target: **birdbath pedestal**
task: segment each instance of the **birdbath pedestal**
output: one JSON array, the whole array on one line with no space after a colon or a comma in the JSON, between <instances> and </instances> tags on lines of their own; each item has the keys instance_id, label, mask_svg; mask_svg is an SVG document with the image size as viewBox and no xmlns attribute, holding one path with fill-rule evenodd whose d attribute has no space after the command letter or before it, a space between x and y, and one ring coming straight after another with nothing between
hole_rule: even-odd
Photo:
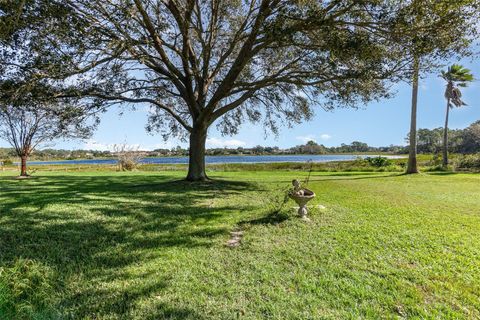
<instances>
[{"instance_id":1,"label":"birdbath pedestal","mask_svg":"<svg viewBox=\"0 0 480 320\"><path fill-rule=\"evenodd\" d=\"M311 220L307 216L308 210L306 204L316 196L314 192L306 188L301 188L299 181L295 179L292 182L294 189L289 193L289 197L296 202L299 207L298 212L299 217L303 220L307 221Z\"/></svg>"}]
</instances>

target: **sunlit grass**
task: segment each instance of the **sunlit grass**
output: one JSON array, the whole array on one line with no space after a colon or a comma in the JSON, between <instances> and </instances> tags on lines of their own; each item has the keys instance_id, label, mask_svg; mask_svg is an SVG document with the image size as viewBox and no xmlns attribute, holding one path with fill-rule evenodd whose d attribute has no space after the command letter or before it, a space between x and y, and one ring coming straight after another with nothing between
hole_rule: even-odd
<instances>
[{"instance_id":1,"label":"sunlit grass","mask_svg":"<svg viewBox=\"0 0 480 320\"><path fill-rule=\"evenodd\" d=\"M480 318L480 174L427 174L406 176L395 173L312 173L309 187L317 193L311 211L312 222L304 223L294 216L293 203L289 202L279 211L285 189L293 178L303 179L307 173L294 171L210 172L216 181L199 185L181 181L184 171L119 173L106 172L37 172L34 178L20 181L0 172L0 318L118 319L249 319L388 318L403 317L469 319ZM243 229L244 235L240 248L231 249L225 245L233 229ZM319 204L326 206L324 211L315 207Z\"/></svg>"}]
</instances>

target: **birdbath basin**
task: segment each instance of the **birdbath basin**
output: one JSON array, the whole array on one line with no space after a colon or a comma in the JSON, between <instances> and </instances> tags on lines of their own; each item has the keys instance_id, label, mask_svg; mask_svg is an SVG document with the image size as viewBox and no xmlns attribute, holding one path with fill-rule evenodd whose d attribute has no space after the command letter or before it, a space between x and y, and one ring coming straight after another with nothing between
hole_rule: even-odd
<instances>
[{"instance_id":1,"label":"birdbath basin","mask_svg":"<svg viewBox=\"0 0 480 320\"><path fill-rule=\"evenodd\" d=\"M294 187L294 189L289 193L289 197L296 202L299 207L298 212L299 217L303 219L304 220L308 221L309 219L307 216L308 211L307 208L307 203L311 200L316 196L314 192L306 188L302 188L299 183L298 180L293 180L292 183Z\"/></svg>"}]
</instances>

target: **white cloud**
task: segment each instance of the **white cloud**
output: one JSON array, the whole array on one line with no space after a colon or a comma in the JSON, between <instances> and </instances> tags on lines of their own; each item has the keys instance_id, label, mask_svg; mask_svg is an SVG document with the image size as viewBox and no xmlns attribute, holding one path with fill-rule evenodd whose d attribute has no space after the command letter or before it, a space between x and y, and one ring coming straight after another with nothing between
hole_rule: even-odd
<instances>
[{"instance_id":1,"label":"white cloud","mask_svg":"<svg viewBox=\"0 0 480 320\"><path fill-rule=\"evenodd\" d=\"M316 143L316 139L314 135L308 134L310 135L301 136L297 136L296 139L302 141L304 143L306 143L310 141L315 141Z\"/></svg>"},{"instance_id":2,"label":"white cloud","mask_svg":"<svg viewBox=\"0 0 480 320\"><path fill-rule=\"evenodd\" d=\"M132 144L126 143L126 146L130 149L145 151L151 151L157 149L171 149L179 145L185 148L189 146L176 140L172 141L171 140L161 143L148 145L140 144ZM242 147L246 146L246 142L240 140L234 139L223 139L212 137L214 138L208 138L206 142L208 148L224 148L222 147L233 148ZM110 151L114 151L115 144L120 145L126 142L111 143L111 144L99 142L93 139L89 139L84 142L79 148L85 150Z\"/></svg>"},{"instance_id":3,"label":"white cloud","mask_svg":"<svg viewBox=\"0 0 480 320\"><path fill-rule=\"evenodd\" d=\"M247 144L243 141L234 139L221 139L217 138L213 137L215 138L208 138L206 142L207 143L207 147L212 148L217 148L226 147L231 148L242 147L246 145Z\"/></svg>"},{"instance_id":4,"label":"white cloud","mask_svg":"<svg viewBox=\"0 0 480 320\"><path fill-rule=\"evenodd\" d=\"M80 149L85 150L108 151L115 151L115 145L121 146L125 144L126 149L133 150L150 151L159 148L165 147L165 144L160 145L160 144L152 146L146 146L139 144L130 144L123 142L109 144L98 142L92 139L89 139L83 143ZM167 148L171 148L170 146Z\"/></svg>"},{"instance_id":5,"label":"white cloud","mask_svg":"<svg viewBox=\"0 0 480 320\"><path fill-rule=\"evenodd\" d=\"M113 151L114 145L115 144L108 144L100 143L92 139L89 139L84 142L80 149L87 150L106 151L106 150L111 151Z\"/></svg>"},{"instance_id":6,"label":"white cloud","mask_svg":"<svg viewBox=\"0 0 480 320\"><path fill-rule=\"evenodd\" d=\"M319 136L321 137L320 138L323 140L329 140L332 136L328 134L323 134Z\"/></svg>"}]
</instances>

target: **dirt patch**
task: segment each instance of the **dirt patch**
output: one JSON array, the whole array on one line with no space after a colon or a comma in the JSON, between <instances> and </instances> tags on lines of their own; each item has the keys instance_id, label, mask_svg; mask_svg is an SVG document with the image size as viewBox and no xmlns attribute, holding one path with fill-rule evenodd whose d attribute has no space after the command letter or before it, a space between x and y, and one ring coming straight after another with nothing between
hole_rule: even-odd
<instances>
[{"instance_id":1,"label":"dirt patch","mask_svg":"<svg viewBox=\"0 0 480 320\"><path fill-rule=\"evenodd\" d=\"M17 176L13 178L16 180L20 180L31 179L35 177L31 176L27 175L29 176Z\"/></svg>"},{"instance_id":2,"label":"dirt patch","mask_svg":"<svg viewBox=\"0 0 480 320\"><path fill-rule=\"evenodd\" d=\"M243 238L243 231L233 231L230 233L231 237L227 242L226 244L228 247L232 247L232 248L240 246L242 238Z\"/></svg>"}]
</instances>

